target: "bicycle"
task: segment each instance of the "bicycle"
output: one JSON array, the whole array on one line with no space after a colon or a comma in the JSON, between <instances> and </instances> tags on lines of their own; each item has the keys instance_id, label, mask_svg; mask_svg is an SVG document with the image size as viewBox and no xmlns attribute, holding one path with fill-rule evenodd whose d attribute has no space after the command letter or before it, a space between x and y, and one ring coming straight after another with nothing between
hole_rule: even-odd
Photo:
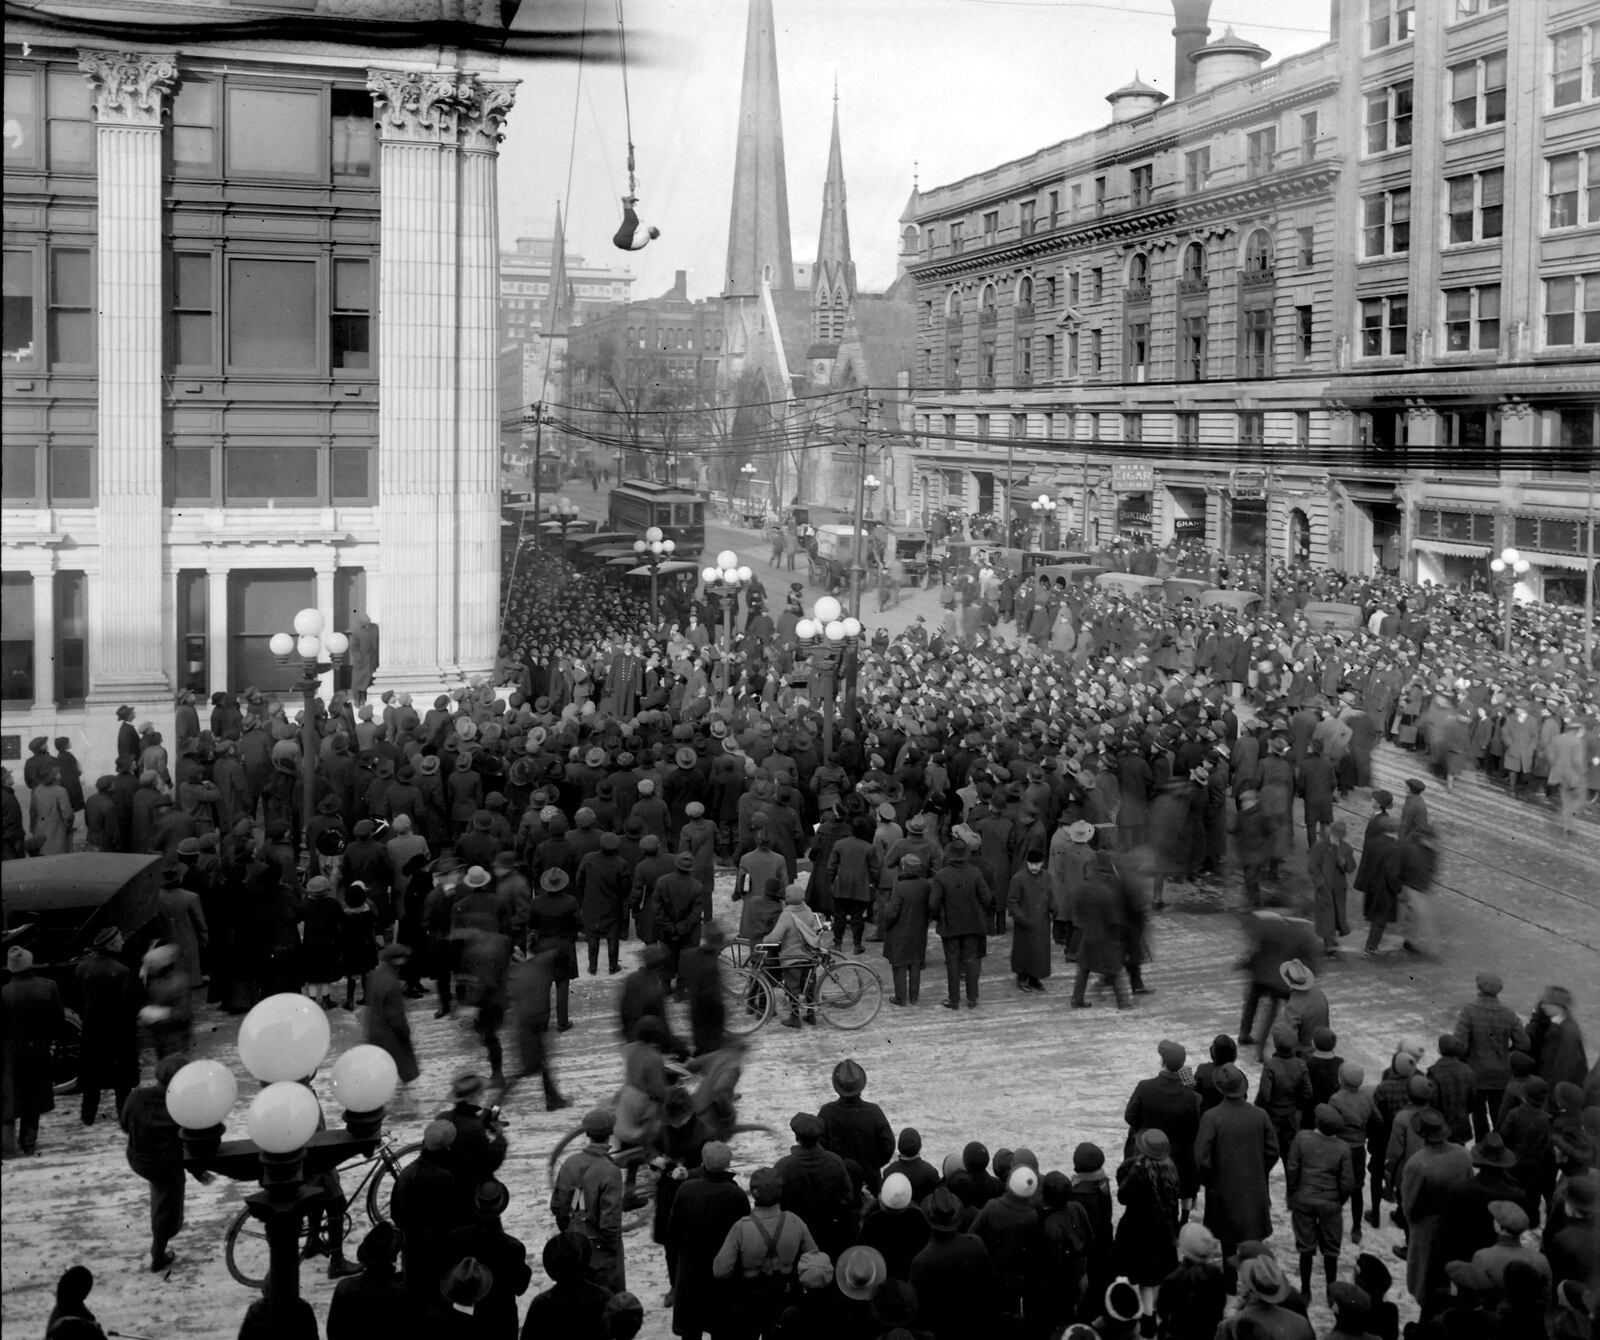
<instances>
[{"instance_id":1,"label":"bicycle","mask_svg":"<svg viewBox=\"0 0 1600 1340\"><path fill-rule=\"evenodd\" d=\"M356 1235L351 1207L364 1200L368 1230L380 1223L391 1223L390 1206L395 1181L400 1173L423 1150L420 1141L398 1146L388 1137L358 1165L364 1171L352 1194L348 1195L344 1217L343 1249L353 1259L361 1238ZM270 1253L265 1225L250 1214L249 1206L244 1206L228 1228L225 1240L225 1259L229 1273L241 1284L253 1290L263 1287L269 1272ZM308 1232L310 1217L304 1215L299 1222L299 1233L302 1241Z\"/></svg>"},{"instance_id":2,"label":"bicycle","mask_svg":"<svg viewBox=\"0 0 1600 1340\"><path fill-rule=\"evenodd\" d=\"M766 943L750 946L744 963L731 955L719 961L727 1031L736 1036L749 1036L770 1021L781 1005L843 1031L857 1031L871 1023L882 1009L884 987L875 969L863 961L841 956L824 946L814 950L800 992L790 991L777 961L779 945ZM825 922L820 929L826 934L829 928Z\"/></svg>"}]
</instances>

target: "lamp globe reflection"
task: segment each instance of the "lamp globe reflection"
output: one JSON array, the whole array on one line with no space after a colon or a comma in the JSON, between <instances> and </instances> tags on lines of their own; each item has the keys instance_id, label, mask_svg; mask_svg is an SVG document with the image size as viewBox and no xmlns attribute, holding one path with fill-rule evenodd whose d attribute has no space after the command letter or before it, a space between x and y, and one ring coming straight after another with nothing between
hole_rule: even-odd
<instances>
[{"instance_id":1,"label":"lamp globe reflection","mask_svg":"<svg viewBox=\"0 0 1600 1340\"><path fill-rule=\"evenodd\" d=\"M237 1081L229 1068L216 1060L197 1060L187 1064L174 1076L167 1088L166 1103L169 1114L180 1128L193 1131L207 1131L223 1124L236 1101L238 1092Z\"/></svg>"},{"instance_id":2,"label":"lamp globe reflection","mask_svg":"<svg viewBox=\"0 0 1600 1340\"><path fill-rule=\"evenodd\" d=\"M306 997L291 993L279 993L263 1000L251 1009L242 1023L237 1044L240 1057L247 1070L265 1084L302 1079L314 1073L326 1055L330 1044L329 1024L325 1012Z\"/></svg>"},{"instance_id":3,"label":"lamp globe reflection","mask_svg":"<svg viewBox=\"0 0 1600 1340\"><path fill-rule=\"evenodd\" d=\"M333 1096L343 1108L352 1113L370 1113L387 1105L393 1097L398 1085L398 1072L393 1058L382 1048L369 1044L358 1044L342 1054L333 1067L330 1078Z\"/></svg>"},{"instance_id":4,"label":"lamp globe reflection","mask_svg":"<svg viewBox=\"0 0 1600 1340\"><path fill-rule=\"evenodd\" d=\"M250 1138L264 1153L284 1155L303 1149L316 1133L321 1110L315 1096L305 1085L291 1081L269 1083L251 1102L246 1115L246 1127Z\"/></svg>"},{"instance_id":5,"label":"lamp globe reflection","mask_svg":"<svg viewBox=\"0 0 1600 1340\"><path fill-rule=\"evenodd\" d=\"M315 608L306 608L297 612L293 620L294 632L299 635L315 637L321 634L325 626L325 620L320 611Z\"/></svg>"},{"instance_id":6,"label":"lamp globe reflection","mask_svg":"<svg viewBox=\"0 0 1600 1340\"><path fill-rule=\"evenodd\" d=\"M816 620L825 626L841 617L842 607L837 599L831 596L825 596L818 599L815 603L813 612Z\"/></svg>"}]
</instances>

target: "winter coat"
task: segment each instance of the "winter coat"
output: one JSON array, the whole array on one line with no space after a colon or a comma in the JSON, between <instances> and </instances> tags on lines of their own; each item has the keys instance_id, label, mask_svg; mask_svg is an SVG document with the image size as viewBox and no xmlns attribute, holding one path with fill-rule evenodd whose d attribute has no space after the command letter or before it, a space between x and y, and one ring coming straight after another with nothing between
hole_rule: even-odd
<instances>
[{"instance_id":1,"label":"winter coat","mask_svg":"<svg viewBox=\"0 0 1600 1340\"><path fill-rule=\"evenodd\" d=\"M382 961L369 975L366 988L366 1001L363 1023L366 1042L380 1047L394 1059L402 1083L408 1083L420 1076L420 1069L413 1046L406 1008L405 985L390 964Z\"/></svg>"},{"instance_id":2,"label":"winter coat","mask_svg":"<svg viewBox=\"0 0 1600 1340\"><path fill-rule=\"evenodd\" d=\"M1196 1192L1195 1143L1199 1128L1201 1108L1199 1095L1184 1084L1177 1072L1165 1071L1158 1075L1138 1082L1126 1106L1124 1116L1129 1129L1123 1154L1125 1160L1135 1156L1135 1135L1141 1129L1158 1129L1168 1136L1174 1163L1178 1171L1182 1198L1193 1199Z\"/></svg>"},{"instance_id":3,"label":"winter coat","mask_svg":"<svg viewBox=\"0 0 1600 1340\"><path fill-rule=\"evenodd\" d=\"M158 894L158 914L162 938L179 948L179 967L193 983L199 983L201 972L201 951L207 944L208 930L200 900L196 893L184 887L166 887Z\"/></svg>"},{"instance_id":4,"label":"winter coat","mask_svg":"<svg viewBox=\"0 0 1600 1340\"><path fill-rule=\"evenodd\" d=\"M910 1278L917 1297L919 1322L939 1340L967 1340L985 1334L994 1321L990 1293L991 1265L988 1250L981 1240L967 1233L936 1233L912 1261Z\"/></svg>"},{"instance_id":5,"label":"winter coat","mask_svg":"<svg viewBox=\"0 0 1600 1340\"><path fill-rule=\"evenodd\" d=\"M1080 966L1086 966L1091 973L1114 976L1122 970L1126 957L1124 904L1119 887L1107 873L1097 870L1092 872L1080 895L1073 920L1083 933L1077 949L1077 960Z\"/></svg>"},{"instance_id":6,"label":"winter coat","mask_svg":"<svg viewBox=\"0 0 1600 1340\"><path fill-rule=\"evenodd\" d=\"M576 881L585 934L601 936L617 934L625 917L627 890L624 883L627 867L619 854L597 851L584 855L579 863Z\"/></svg>"},{"instance_id":7,"label":"winter coat","mask_svg":"<svg viewBox=\"0 0 1600 1340\"><path fill-rule=\"evenodd\" d=\"M930 899L930 913L941 937L985 936L994 904L994 897L984 876L961 855L956 855L933 875Z\"/></svg>"},{"instance_id":8,"label":"winter coat","mask_svg":"<svg viewBox=\"0 0 1600 1340\"><path fill-rule=\"evenodd\" d=\"M1553 1090L1558 1083L1566 1081L1582 1087L1587 1076L1588 1066L1582 1035L1576 1020L1569 1015L1558 1024L1540 1009L1536 1009L1530 1018L1526 1031L1530 1050L1535 1058L1535 1073L1546 1080Z\"/></svg>"},{"instance_id":9,"label":"winter coat","mask_svg":"<svg viewBox=\"0 0 1600 1340\"><path fill-rule=\"evenodd\" d=\"M1471 1156L1462 1146L1446 1142L1426 1144L1407 1160L1400 1178L1400 1201L1408 1223L1408 1251L1406 1263L1406 1288L1419 1303L1444 1284L1446 1222L1443 1214L1450 1188L1472 1177Z\"/></svg>"},{"instance_id":10,"label":"winter coat","mask_svg":"<svg viewBox=\"0 0 1600 1340\"><path fill-rule=\"evenodd\" d=\"M1008 911L1014 926L1010 957L1011 971L1021 976L1041 979L1050 976L1052 959L1051 892L1049 876L1042 870L1036 875L1025 866L1012 877L1007 902Z\"/></svg>"},{"instance_id":11,"label":"winter coat","mask_svg":"<svg viewBox=\"0 0 1600 1340\"><path fill-rule=\"evenodd\" d=\"M926 960L926 948L930 917L931 880L919 874L912 876L902 875L896 882L885 909L881 927L884 936L883 953L890 966L895 968L924 967Z\"/></svg>"},{"instance_id":12,"label":"winter coat","mask_svg":"<svg viewBox=\"0 0 1600 1340\"><path fill-rule=\"evenodd\" d=\"M871 843L864 839L851 835L839 838L833 845L827 858L828 880L835 902L870 903L874 896L880 872L879 858Z\"/></svg>"},{"instance_id":13,"label":"winter coat","mask_svg":"<svg viewBox=\"0 0 1600 1340\"><path fill-rule=\"evenodd\" d=\"M729 1172L693 1171L680 1183L672 1201L666 1236L677 1263L671 1280L674 1296L672 1323L674 1333L685 1334L708 1330L716 1324L720 1300L711 1265L732 1227L749 1213L750 1199Z\"/></svg>"},{"instance_id":14,"label":"winter coat","mask_svg":"<svg viewBox=\"0 0 1600 1340\"><path fill-rule=\"evenodd\" d=\"M132 1089L139 1081L139 1057L138 1012L143 1002L136 976L122 962L110 955L96 950L79 963L75 971L73 996L81 1019L80 1058L80 1087L88 1089Z\"/></svg>"},{"instance_id":15,"label":"winter coat","mask_svg":"<svg viewBox=\"0 0 1600 1340\"><path fill-rule=\"evenodd\" d=\"M1393 921L1398 913L1402 876L1401 850L1392 830L1373 831L1370 826L1354 880L1355 889L1363 893L1363 915L1370 921Z\"/></svg>"},{"instance_id":16,"label":"winter coat","mask_svg":"<svg viewBox=\"0 0 1600 1340\"><path fill-rule=\"evenodd\" d=\"M1302 1130L1296 1136L1285 1157L1287 1204L1291 1210L1313 1211L1344 1204L1356 1187L1349 1144L1337 1135L1326 1135L1316 1130Z\"/></svg>"},{"instance_id":17,"label":"winter coat","mask_svg":"<svg viewBox=\"0 0 1600 1340\"><path fill-rule=\"evenodd\" d=\"M590 1241L592 1252L586 1276L617 1291L626 1287L622 1231L622 1173L610 1158L609 1149L603 1144L589 1144L566 1160L558 1172L550 1209L561 1232L572 1227Z\"/></svg>"},{"instance_id":18,"label":"winter coat","mask_svg":"<svg viewBox=\"0 0 1600 1340\"><path fill-rule=\"evenodd\" d=\"M1225 1245L1268 1238L1272 1230L1268 1175L1280 1156L1278 1142L1271 1120L1264 1111L1246 1102L1242 1096L1231 1096L1202 1116L1195 1146L1195 1161L1198 1180L1206 1189L1204 1223Z\"/></svg>"},{"instance_id":19,"label":"winter coat","mask_svg":"<svg viewBox=\"0 0 1600 1340\"><path fill-rule=\"evenodd\" d=\"M1503 1089L1510 1079L1509 1054L1511 1050L1527 1051L1530 1044L1528 1034L1514 1012L1495 997L1481 994L1462 1008L1453 1033L1467 1048L1464 1060L1473 1070L1477 1087L1483 1089Z\"/></svg>"},{"instance_id":20,"label":"winter coat","mask_svg":"<svg viewBox=\"0 0 1600 1340\"><path fill-rule=\"evenodd\" d=\"M1038 1212L1029 1201L1022 1200L1007 1189L1000 1197L990 1200L979 1211L970 1231L988 1248L996 1288L1004 1297L1013 1297L1035 1281L1044 1263L1042 1228Z\"/></svg>"},{"instance_id":21,"label":"winter coat","mask_svg":"<svg viewBox=\"0 0 1600 1340\"><path fill-rule=\"evenodd\" d=\"M823 1146L844 1160L854 1160L862 1169L866 1187L876 1196L881 1189L881 1168L895 1153L895 1136L882 1110L878 1105L855 1096L839 1098L823 1105L818 1114L824 1128Z\"/></svg>"},{"instance_id":22,"label":"winter coat","mask_svg":"<svg viewBox=\"0 0 1600 1340\"><path fill-rule=\"evenodd\" d=\"M868 1214L862 1225L858 1240L861 1245L873 1247L884 1256L888 1278L909 1281L913 1260L929 1241L930 1231L926 1216L915 1203L901 1210L876 1209Z\"/></svg>"},{"instance_id":23,"label":"winter coat","mask_svg":"<svg viewBox=\"0 0 1600 1340\"><path fill-rule=\"evenodd\" d=\"M811 1231L821 1249L834 1258L851 1240L854 1228L855 1200L850 1176L841 1158L824 1148L796 1146L773 1166L784 1182L781 1203L785 1210L799 1217Z\"/></svg>"},{"instance_id":24,"label":"winter coat","mask_svg":"<svg viewBox=\"0 0 1600 1340\"><path fill-rule=\"evenodd\" d=\"M0 1045L3 1049L3 1068L0 1072L0 1120L9 1122L36 1117L55 1108L51 1066L52 1043L65 1031L65 1016L59 990L53 981L26 971L15 974L0 990Z\"/></svg>"},{"instance_id":25,"label":"winter coat","mask_svg":"<svg viewBox=\"0 0 1600 1340\"><path fill-rule=\"evenodd\" d=\"M1165 1278L1178 1264L1176 1245L1180 1194L1177 1173L1170 1160L1153 1160L1143 1156L1125 1160L1116 1173L1119 1186L1117 1199L1125 1207L1117 1228L1112 1254L1113 1270L1140 1285L1155 1285Z\"/></svg>"}]
</instances>

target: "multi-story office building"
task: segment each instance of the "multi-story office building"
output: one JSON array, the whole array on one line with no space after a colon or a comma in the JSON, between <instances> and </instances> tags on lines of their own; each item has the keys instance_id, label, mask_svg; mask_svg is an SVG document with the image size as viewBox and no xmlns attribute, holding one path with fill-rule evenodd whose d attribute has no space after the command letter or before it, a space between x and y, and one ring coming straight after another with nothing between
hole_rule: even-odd
<instances>
[{"instance_id":1,"label":"multi-story office building","mask_svg":"<svg viewBox=\"0 0 1600 1340\"><path fill-rule=\"evenodd\" d=\"M169 723L174 690L285 689L299 674L268 655L267 640L312 604L342 630L363 614L381 626L380 686L431 687L489 669L496 648L499 558L495 160L516 85L497 78L492 56L323 43L302 34L258 35L274 5L218 6L205 27L188 19L148 50L53 29L46 15L8 21L5 68L4 319L4 726L7 737L70 733L88 767L107 771L117 704ZM107 23L168 23L166 5L105 6ZM469 19L499 25L499 6L471 3ZM278 6L304 20L307 5Z\"/></svg>"},{"instance_id":2,"label":"multi-story office building","mask_svg":"<svg viewBox=\"0 0 1600 1340\"><path fill-rule=\"evenodd\" d=\"M1457 580L1504 542L1533 552L1527 594L1569 598L1581 585L1582 474L1534 469L1533 448L1593 448L1600 327L1583 278L1600 260L1588 150L1600 137L1595 49L1600 4L1568 0L1529 5L1451 0L1416 8L1407 0L1335 1L1329 42L1271 66L1267 51L1229 31L1207 43L1208 0L1176 0L1175 99L1138 81L1110 93L1111 124L949 185L915 193L902 219L902 254L916 282L919 314L914 505L1023 513L1042 490L1059 498L1058 524L1093 544L1122 533L1272 555L1275 560Z\"/></svg>"}]
</instances>

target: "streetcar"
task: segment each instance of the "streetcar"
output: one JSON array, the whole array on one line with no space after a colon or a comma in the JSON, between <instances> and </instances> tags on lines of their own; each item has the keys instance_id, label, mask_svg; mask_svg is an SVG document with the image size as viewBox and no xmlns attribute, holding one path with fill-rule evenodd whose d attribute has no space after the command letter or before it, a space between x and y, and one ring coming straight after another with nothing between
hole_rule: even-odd
<instances>
[{"instance_id":1,"label":"streetcar","mask_svg":"<svg viewBox=\"0 0 1600 1340\"><path fill-rule=\"evenodd\" d=\"M700 554L705 546L705 498L700 494L673 484L638 479L623 481L611 489L606 530L641 536L651 527L660 528L663 538L675 541L677 558Z\"/></svg>"}]
</instances>

